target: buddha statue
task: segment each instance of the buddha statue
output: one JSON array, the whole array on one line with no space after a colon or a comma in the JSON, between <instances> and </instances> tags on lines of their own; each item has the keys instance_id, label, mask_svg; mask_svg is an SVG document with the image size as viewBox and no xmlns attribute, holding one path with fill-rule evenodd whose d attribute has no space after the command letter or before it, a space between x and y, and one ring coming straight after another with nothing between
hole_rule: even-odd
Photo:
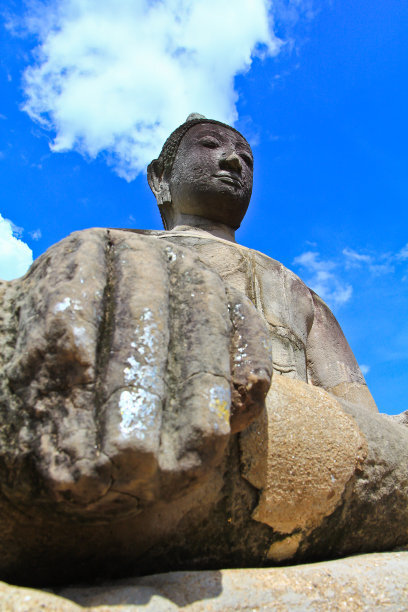
<instances>
[{"instance_id":1,"label":"buddha statue","mask_svg":"<svg viewBox=\"0 0 408 612\"><path fill-rule=\"evenodd\" d=\"M159 205L165 231L93 228L72 234L40 256L23 278L0 285L0 579L32 585L66 584L70 581L187 569L213 569L270 565L284 561L302 562L376 550L388 550L408 544L408 429L379 413L343 332L327 305L290 270L264 254L236 244L235 236L250 202L254 159L248 142L232 127L194 114L168 138L159 157L148 166L148 180Z\"/></svg>"},{"instance_id":2,"label":"buddha statue","mask_svg":"<svg viewBox=\"0 0 408 612\"><path fill-rule=\"evenodd\" d=\"M276 261L258 252L250 250L235 243L235 232L240 226L248 207L252 190L253 158L250 146L240 133L227 125L192 114L167 140L158 159L149 164L148 179L159 206L165 229L163 233L156 232L152 235L196 249L203 261L216 270L224 280L247 295L267 322L272 344L273 369L276 374L301 380L322 388L336 396L377 411L375 403L368 389L361 371L338 323L327 305L292 272Z\"/></svg>"}]
</instances>

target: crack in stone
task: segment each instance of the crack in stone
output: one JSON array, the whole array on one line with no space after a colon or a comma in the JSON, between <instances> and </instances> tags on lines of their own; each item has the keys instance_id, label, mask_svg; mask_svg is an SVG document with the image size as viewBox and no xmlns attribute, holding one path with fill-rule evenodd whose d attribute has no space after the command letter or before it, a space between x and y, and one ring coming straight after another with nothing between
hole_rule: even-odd
<instances>
[{"instance_id":1,"label":"crack in stone","mask_svg":"<svg viewBox=\"0 0 408 612\"><path fill-rule=\"evenodd\" d=\"M104 392L104 381L109 361L111 347L113 336L115 321L114 317L115 311L115 295L114 244L109 229L106 233L105 258L107 272L106 279L102 301L102 307L103 311L99 327L96 347L95 366L95 412L96 434L96 445L100 450L102 445L103 429L101 418L102 408L105 403Z\"/></svg>"}]
</instances>

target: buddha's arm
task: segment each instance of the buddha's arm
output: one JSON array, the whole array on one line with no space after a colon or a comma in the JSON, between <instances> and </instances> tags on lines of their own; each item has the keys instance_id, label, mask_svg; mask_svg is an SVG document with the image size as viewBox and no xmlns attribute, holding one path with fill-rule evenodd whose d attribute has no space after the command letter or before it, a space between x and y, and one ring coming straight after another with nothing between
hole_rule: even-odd
<instances>
[{"instance_id":1,"label":"buddha's arm","mask_svg":"<svg viewBox=\"0 0 408 612\"><path fill-rule=\"evenodd\" d=\"M314 321L308 338L307 355L307 363L309 380L315 385L322 387L333 394L350 402L364 406L374 411L378 410L373 398L366 384L362 373L338 322L328 307L315 293L312 292L315 310Z\"/></svg>"}]
</instances>

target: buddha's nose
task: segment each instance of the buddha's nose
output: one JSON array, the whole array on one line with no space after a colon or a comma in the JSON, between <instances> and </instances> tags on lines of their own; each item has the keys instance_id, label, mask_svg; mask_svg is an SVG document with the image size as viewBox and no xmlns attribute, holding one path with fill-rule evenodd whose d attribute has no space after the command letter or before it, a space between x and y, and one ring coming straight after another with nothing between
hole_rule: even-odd
<instances>
[{"instance_id":1,"label":"buddha's nose","mask_svg":"<svg viewBox=\"0 0 408 612\"><path fill-rule=\"evenodd\" d=\"M227 155L223 156L220 161L220 167L226 169L231 169L239 172L240 171L242 170L242 165L239 156L234 152L232 152Z\"/></svg>"}]
</instances>

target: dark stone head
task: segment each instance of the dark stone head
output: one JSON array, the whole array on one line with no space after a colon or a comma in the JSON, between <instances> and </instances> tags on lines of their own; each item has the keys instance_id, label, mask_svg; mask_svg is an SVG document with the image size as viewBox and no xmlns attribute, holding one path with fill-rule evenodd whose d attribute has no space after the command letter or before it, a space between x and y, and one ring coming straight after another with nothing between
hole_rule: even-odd
<instances>
[{"instance_id":1,"label":"dark stone head","mask_svg":"<svg viewBox=\"0 0 408 612\"><path fill-rule=\"evenodd\" d=\"M239 227L247 209L250 200L252 189L253 158L250 146L239 132L226 124L197 115L190 115L185 122L174 131L166 141L158 158L152 161L147 170L149 184L157 200L165 229L172 229L179 214L204 218L216 223L222 223L235 230Z\"/></svg>"}]
</instances>

